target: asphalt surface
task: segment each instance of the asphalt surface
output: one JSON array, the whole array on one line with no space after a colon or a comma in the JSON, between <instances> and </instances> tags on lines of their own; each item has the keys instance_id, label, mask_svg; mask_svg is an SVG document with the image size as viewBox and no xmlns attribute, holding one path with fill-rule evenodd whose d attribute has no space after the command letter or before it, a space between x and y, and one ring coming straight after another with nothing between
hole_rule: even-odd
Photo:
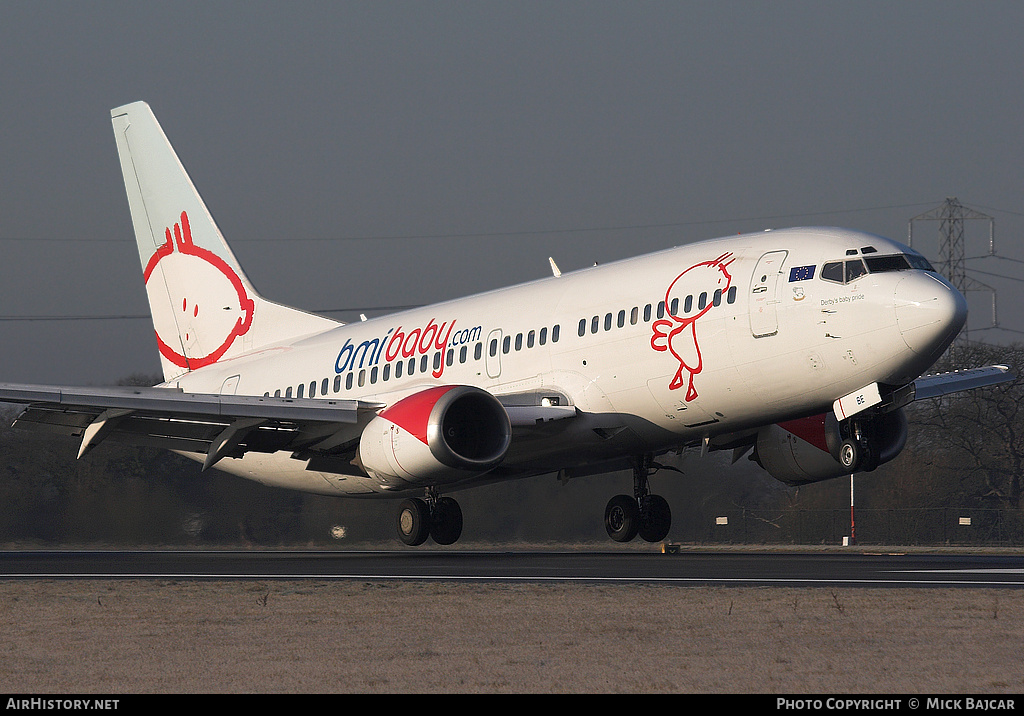
<instances>
[{"instance_id":1,"label":"asphalt surface","mask_svg":"<svg viewBox=\"0 0 1024 716\"><path fill-rule=\"evenodd\" d=\"M709 585L762 586L825 586L1011 588L1024 587L1024 554L879 552L863 551L734 551L682 550L677 552L551 551L481 551L173 550L0 550L0 579L286 579L413 580L535 582L577 581L609 583L655 583L685 586Z\"/></svg>"}]
</instances>

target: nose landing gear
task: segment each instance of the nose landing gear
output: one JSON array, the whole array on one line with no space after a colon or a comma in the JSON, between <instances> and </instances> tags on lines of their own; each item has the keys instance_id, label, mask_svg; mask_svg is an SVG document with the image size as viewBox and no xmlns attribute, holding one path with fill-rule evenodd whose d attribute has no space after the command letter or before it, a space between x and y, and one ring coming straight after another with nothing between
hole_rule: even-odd
<instances>
[{"instance_id":1,"label":"nose landing gear","mask_svg":"<svg viewBox=\"0 0 1024 716\"><path fill-rule=\"evenodd\" d=\"M838 450L838 461L845 471L851 474L858 471L863 471L867 472L875 469L879 463L879 451L873 446L877 441L873 439L873 433L860 421L849 419L840 429L844 438Z\"/></svg>"}]
</instances>

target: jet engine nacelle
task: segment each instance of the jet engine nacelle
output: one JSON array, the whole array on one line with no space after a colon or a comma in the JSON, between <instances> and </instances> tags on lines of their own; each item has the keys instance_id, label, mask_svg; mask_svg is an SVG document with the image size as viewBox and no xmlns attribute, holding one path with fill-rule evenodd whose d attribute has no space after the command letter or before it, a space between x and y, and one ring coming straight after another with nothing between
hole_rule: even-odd
<instances>
[{"instance_id":1,"label":"jet engine nacelle","mask_svg":"<svg viewBox=\"0 0 1024 716\"><path fill-rule=\"evenodd\" d=\"M788 485L799 485L847 475L851 472L840 464L839 452L845 437L833 412L764 427L758 431L754 459L773 477ZM901 409L861 422L861 428L871 456L858 470L869 470L893 459L902 451L908 437L908 424Z\"/></svg>"},{"instance_id":2,"label":"jet engine nacelle","mask_svg":"<svg viewBox=\"0 0 1024 716\"><path fill-rule=\"evenodd\" d=\"M511 440L511 425L507 412L494 396L479 388L468 386L437 386L409 396L386 408L367 425L360 438L359 457L363 470L387 487L404 488L416 485L435 485L453 482L491 470L504 458Z\"/></svg>"}]
</instances>

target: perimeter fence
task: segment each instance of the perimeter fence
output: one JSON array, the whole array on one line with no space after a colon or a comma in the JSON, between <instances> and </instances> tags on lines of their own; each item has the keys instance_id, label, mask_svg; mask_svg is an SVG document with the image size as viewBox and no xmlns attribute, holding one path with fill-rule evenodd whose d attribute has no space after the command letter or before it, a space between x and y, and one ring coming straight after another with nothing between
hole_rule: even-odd
<instances>
[{"instance_id":1,"label":"perimeter fence","mask_svg":"<svg viewBox=\"0 0 1024 716\"><path fill-rule=\"evenodd\" d=\"M674 521L669 540L677 542L723 544L844 544L844 539L857 544L912 545L1019 546L1024 546L1024 518L1020 513L996 509L947 507L942 508L886 509L855 509L852 514L850 509L803 509L767 510L742 509L722 512L702 520Z\"/></svg>"}]
</instances>

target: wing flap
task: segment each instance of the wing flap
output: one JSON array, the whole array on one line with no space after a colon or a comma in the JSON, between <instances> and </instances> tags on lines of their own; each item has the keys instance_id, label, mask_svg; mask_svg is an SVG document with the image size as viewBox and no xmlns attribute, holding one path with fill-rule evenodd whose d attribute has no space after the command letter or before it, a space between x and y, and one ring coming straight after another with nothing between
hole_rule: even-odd
<instances>
[{"instance_id":1,"label":"wing flap","mask_svg":"<svg viewBox=\"0 0 1024 716\"><path fill-rule=\"evenodd\" d=\"M14 384L0 384L0 402L28 404L14 422L19 428L50 431L81 438L79 457L103 440L108 439L206 454L205 469L226 456L239 456L248 451L269 452L300 449L335 435L334 443L342 444L358 436L362 426L382 405L358 400L299 399L251 396L187 393L175 388L151 388L129 387L92 388Z\"/></svg>"},{"instance_id":2,"label":"wing flap","mask_svg":"<svg viewBox=\"0 0 1024 716\"><path fill-rule=\"evenodd\" d=\"M41 404L50 404L67 408L106 409L111 408L202 417L220 417L224 416L304 421L356 422L360 410L380 408L380 404L354 400L320 400L237 395L186 393L177 388L146 387L107 387L103 388L48 386L0 383L0 402Z\"/></svg>"}]
</instances>

